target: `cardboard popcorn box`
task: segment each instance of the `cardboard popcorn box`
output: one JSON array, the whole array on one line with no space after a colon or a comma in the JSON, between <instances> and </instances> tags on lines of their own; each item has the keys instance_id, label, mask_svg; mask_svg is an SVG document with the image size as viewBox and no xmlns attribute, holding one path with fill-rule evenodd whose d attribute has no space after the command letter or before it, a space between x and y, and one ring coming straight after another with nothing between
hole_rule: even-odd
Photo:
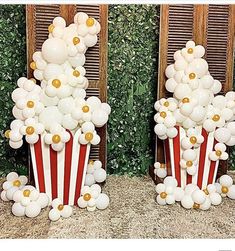
<instances>
[{"instance_id":1,"label":"cardboard popcorn box","mask_svg":"<svg viewBox=\"0 0 235 251\"><path fill-rule=\"evenodd\" d=\"M81 187L83 186L86 173L86 169L89 157L90 151L90 144L85 145L81 145L78 141L79 135L81 134L81 130L78 130L74 135L70 132L69 132L71 136L69 141L66 144L63 150L59 152L54 151L49 145L45 144L43 139L45 134L41 135L39 141L35 144L30 145L31 156L36 188L41 192L45 192L49 197L52 200L56 198L60 198L65 205L77 205L77 200L80 195Z\"/></svg>"},{"instance_id":2,"label":"cardboard popcorn box","mask_svg":"<svg viewBox=\"0 0 235 251\"><path fill-rule=\"evenodd\" d=\"M165 154L165 161L167 169L167 175L171 175L176 178L178 182L178 186L184 188L188 184L192 183L196 185L201 189L205 189L208 184L213 184L216 179L218 169L219 161L211 161L209 158L209 153L214 150L214 146L217 142L214 137L214 132L208 133L201 127L198 127L201 133L204 138L204 142L197 149L197 170L196 174L192 176L186 173L186 169L182 169L180 166L180 161L182 153L181 144L180 145L181 140L185 137L186 133L184 129L180 126L176 126L178 131L178 135L172 139L167 138L164 142Z\"/></svg>"}]
</instances>

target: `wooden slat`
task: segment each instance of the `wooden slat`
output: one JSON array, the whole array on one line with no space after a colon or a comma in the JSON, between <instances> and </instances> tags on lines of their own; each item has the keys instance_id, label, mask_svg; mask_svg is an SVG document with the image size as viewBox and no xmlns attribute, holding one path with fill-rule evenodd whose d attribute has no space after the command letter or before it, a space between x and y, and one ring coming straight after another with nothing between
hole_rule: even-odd
<instances>
[{"instance_id":1,"label":"wooden slat","mask_svg":"<svg viewBox=\"0 0 235 251\"><path fill-rule=\"evenodd\" d=\"M42 43L48 38L48 27L56 16L62 16L66 21L67 25L73 22L74 15L78 12L82 11L95 18L101 23L101 31L98 37L98 43L93 47L88 49L86 55L86 62L84 66L86 69L86 76L89 81L89 87L87 90L87 97L92 96L99 96L103 103L107 101L107 33L108 5L27 5L27 57L28 63L32 61L32 55L37 50L41 50ZM91 158L100 159L102 162L104 168L106 168L107 151L106 144L106 126L97 130L99 135L101 136L101 141L99 145L91 148ZM28 64L27 73L28 71L28 77L32 77L33 73Z\"/></svg>"}]
</instances>

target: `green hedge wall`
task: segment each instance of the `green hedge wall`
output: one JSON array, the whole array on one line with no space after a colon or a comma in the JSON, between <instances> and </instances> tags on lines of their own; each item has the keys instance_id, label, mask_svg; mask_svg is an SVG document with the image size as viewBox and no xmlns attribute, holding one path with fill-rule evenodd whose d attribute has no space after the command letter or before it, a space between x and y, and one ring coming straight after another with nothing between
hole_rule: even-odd
<instances>
[{"instance_id":1,"label":"green hedge wall","mask_svg":"<svg viewBox=\"0 0 235 251\"><path fill-rule=\"evenodd\" d=\"M158 37L159 7L151 5L116 5L109 8L109 36L108 81L109 87L108 100L112 108L112 112L108 126L109 137L108 144L108 169L110 173L127 173L131 175L141 174L145 174L149 166L153 161L152 139L154 139L153 130L153 106L156 95L156 84L157 78L156 74L157 66Z\"/></svg>"},{"instance_id":2,"label":"green hedge wall","mask_svg":"<svg viewBox=\"0 0 235 251\"><path fill-rule=\"evenodd\" d=\"M108 101L112 108L112 112L108 125L108 173L138 175L145 174L149 166L153 161L154 136L153 129L154 124L153 119L154 112L153 105L156 99L157 62L158 40L159 6L153 5L109 5L109 39L108 78L109 87L108 94ZM4 131L8 128L12 119L11 110L13 106L10 96L11 92L16 86L16 80L21 76L25 75L26 69L25 22L25 10L23 5L0 5L0 116L0 176L7 174L10 170L15 170L21 173L26 173L27 159L27 146L16 151L11 149L3 136ZM230 164L235 170L235 151L233 149L230 160Z\"/></svg>"},{"instance_id":3,"label":"green hedge wall","mask_svg":"<svg viewBox=\"0 0 235 251\"><path fill-rule=\"evenodd\" d=\"M17 79L21 76L25 75L26 69L26 55L25 22L25 10L23 5L0 5L0 130L1 134L0 139L0 176L1 176L13 170L16 170L21 173L26 173L27 156L26 147L20 149L16 151L11 149L8 144L8 142L4 137L4 131L9 128L10 123L13 118L11 111L14 103L11 100L11 93L15 88Z\"/></svg>"}]
</instances>

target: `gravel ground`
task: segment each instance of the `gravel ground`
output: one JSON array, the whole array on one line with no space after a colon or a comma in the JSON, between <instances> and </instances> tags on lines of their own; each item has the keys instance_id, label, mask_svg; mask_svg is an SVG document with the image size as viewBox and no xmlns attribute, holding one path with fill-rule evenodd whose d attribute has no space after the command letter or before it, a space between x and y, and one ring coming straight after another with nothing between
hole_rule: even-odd
<instances>
[{"instance_id":1,"label":"gravel ground","mask_svg":"<svg viewBox=\"0 0 235 251\"><path fill-rule=\"evenodd\" d=\"M195 238L234 238L235 234L235 202L228 199L224 199L222 204L207 211L185 210L178 204L170 206L160 206L155 203L155 198L154 185L150 177L139 177L113 176L108 177L105 185L103 189L110 197L111 201L109 208L103 211L88 212L78 208L74 208L74 213L72 217L68 219L61 219L56 222L49 222L48 217L49 209L44 209L36 219L31 219L24 217L19 218L15 217L11 214L11 203L7 202L0 202L0 238L104 238Z\"/></svg>"}]
</instances>

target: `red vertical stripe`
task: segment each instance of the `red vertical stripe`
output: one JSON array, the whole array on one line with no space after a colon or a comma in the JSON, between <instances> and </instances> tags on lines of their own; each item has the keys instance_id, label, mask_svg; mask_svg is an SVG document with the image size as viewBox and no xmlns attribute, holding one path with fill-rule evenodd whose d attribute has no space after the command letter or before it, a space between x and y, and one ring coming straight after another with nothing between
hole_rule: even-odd
<instances>
[{"instance_id":1,"label":"red vertical stripe","mask_svg":"<svg viewBox=\"0 0 235 251\"><path fill-rule=\"evenodd\" d=\"M209 174L208 178L208 182L206 183L211 184L213 183L214 172L215 174L216 161L211 161L210 166ZM216 144L217 143L218 143L214 138L213 151Z\"/></svg>"},{"instance_id":2,"label":"red vertical stripe","mask_svg":"<svg viewBox=\"0 0 235 251\"><path fill-rule=\"evenodd\" d=\"M39 190L40 192L45 193L45 181L44 177L43 160L42 151L41 140L41 136L39 136L39 140L34 144L34 148L36 164L38 178Z\"/></svg>"},{"instance_id":3,"label":"red vertical stripe","mask_svg":"<svg viewBox=\"0 0 235 251\"><path fill-rule=\"evenodd\" d=\"M167 140L164 140L165 160L167 172L167 175L170 176L172 175L171 164L170 159L171 161L170 152L169 143L169 139L165 139Z\"/></svg>"},{"instance_id":4,"label":"red vertical stripe","mask_svg":"<svg viewBox=\"0 0 235 251\"><path fill-rule=\"evenodd\" d=\"M78 167L76 183L76 188L75 193L74 204L77 205L77 201L80 196L81 191L81 187L83 175L84 168L86 156L87 145L80 145L80 152L78 162Z\"/></svg>"},{"instance_id":5,"label":"red vertical stripe","mask_svg":"<svg viewBox=\"0 0 235 251\"><path fill-rule=\"evenodd\" d=\"M52 195L52 199L54 199L58 197L57 194L58 194L57 191L58 180L57 167L57 152L52 149L50 145L50 160L51 176L51 183Z\"/></svg>"},{"instance_id":6,"label":"red vertical stripe","mask_svg":"<svg viewBox=\"0 0 235 251\"><path fill-rule=\"evenodd\" d=\"M202 188L203 177L205 162L206 151L207 149L208 134L204 128L202 128L202 136L204 137L204 141L201 145L199 159L198 173L198 177L197 184L200 189Z\"/></svg>"},{"instance_id":7,"label":"red vertical stripe","mask_svg":"<svg viewBox=\"0 0 235 251\"><path fill-rule=\"evenodd\" d=\"M71 169L72 159L73 141L73 136L71 132L69 131L68 131L70 134L70 140L66 143L65 148L65 158L64 169L65 167L64 174L64 190L63 201L64 205L68 205L69 201L69 193L70 181Z\"/></svg>"},{"instance_id":8,"label":"red vertical stripe","mask_svg":"<svg viewBox=\"0 0 235 251\"><path fill-rule=\"evenodd\" d=\"M181 176L180 159L180 131L179 126L176 126L176 128L178 131L178 132L177 136L173 139L174 155L175 172L175 177L178 183L178 186L181 186Z\"/></svg>"}]
</instances>

